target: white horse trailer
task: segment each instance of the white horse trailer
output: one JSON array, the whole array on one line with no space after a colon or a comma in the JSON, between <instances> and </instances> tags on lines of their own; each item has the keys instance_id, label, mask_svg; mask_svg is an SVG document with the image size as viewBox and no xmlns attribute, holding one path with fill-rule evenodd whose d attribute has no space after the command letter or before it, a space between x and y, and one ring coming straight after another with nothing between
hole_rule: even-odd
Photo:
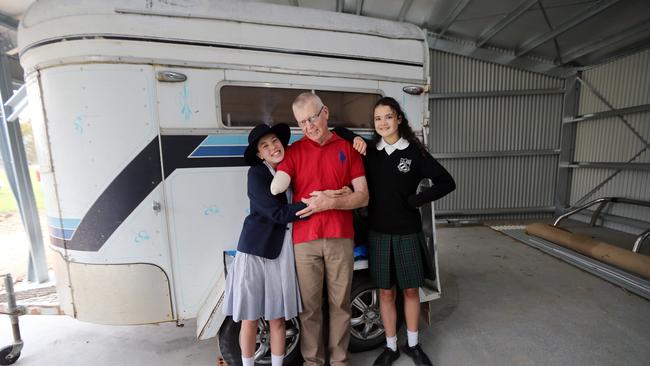
<instances>
[{"instance_id":1,"label":"white horse trailer","mask_svg":"<svg viewBox=\"0 0 650 366\"><path fill-rule=\"evenodd\" d=\"M65 313L80 320L108 324L142 324L197 319L197 336L202 339L216 336L224 321L219 308L223 295L227 253L235 249L244 217L249 209L243 155L248 132L255 124L285 122L293 126L294 141L299 135L290 107L293 97L306 90L316 91L330 108L330 126L342 125L367 134L372 130L372 106L380 96L392 96L401 103L416 132L427 142L428 108L428 50L425 34L414 25L309 9L256 3L197 0L39 0L27 11L19 26L20 61L24 67L45 196L51 247L58 254L55 267L60 305ZM360 350L384 343L377 299L364 270L368 265L362 256L356 261L351 349ZM440 296L431 206L422 210L434 274L420 292L423 303ZM287 331L289 354L297 354L299 333L295 319ZM261 363L268 345L261 342L257 356ZM237 344L236 337L230 334L221 343Z\"/></svg>"}]
</instances>

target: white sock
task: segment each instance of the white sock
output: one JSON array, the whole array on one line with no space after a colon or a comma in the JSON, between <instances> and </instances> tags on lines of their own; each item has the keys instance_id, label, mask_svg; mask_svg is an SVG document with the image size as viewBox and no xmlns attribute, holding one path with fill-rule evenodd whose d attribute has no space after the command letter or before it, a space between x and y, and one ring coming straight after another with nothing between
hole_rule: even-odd
<instances>
[{"instance_id":1,"label":"white sock","mask_svg":"<svg viewBox=\"0 0 650 366\"><path fill-rule=\"evenodd\" d=\"M418 332L417 330L415 331L414 332L407 329L408 345L409 347L413 347L417 345L418 343Z\"/></svg>"},{"instance_id":2,"label":"white sock","mask_svg":"<svg viewBox=\"0 0 650 366\"><path fill-rule=\"evenodd\" d=\"M242 356L242 366L254 366L254 357L246 358Z\"/></svg>"},{"instance_id":3,"label":"white sock","mask_svg":"<svg viewBox=\"0 0 650 366\"><path fill-rule=\"evenodd\" d=\"M271 354L272 366L282 366L284 357L284 354L278 356Z\"/></svg>"},{"instance_id":4,"label":"white sock","mask_svg":"<svg viewBox=\"0 0 650 366\"><path fill-rule=\"evenodd\" d=\"M397 349L397 336L394 336L390 337L386 337L386 346L392 350L392 351L396 351Z\"/></svg>"}]
</instances>

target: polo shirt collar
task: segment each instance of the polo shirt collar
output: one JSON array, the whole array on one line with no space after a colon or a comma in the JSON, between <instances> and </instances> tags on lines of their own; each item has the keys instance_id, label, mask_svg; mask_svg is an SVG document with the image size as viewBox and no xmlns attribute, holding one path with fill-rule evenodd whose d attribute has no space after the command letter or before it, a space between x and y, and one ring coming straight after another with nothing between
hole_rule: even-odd
<instances>
[{"instance_id":1,"label":"polo shirt collar","mask_svg":"<svg viewBox=\"0 0 650 366\"><path fill-rule=\"evenodd\" d=\"M305 135L303 135L302 139L304 139L313 145L319 147L323 147L335 141L343 139L335 133L336 132L331 131L332 135L329 139L325 141L326 142L322 145L310 139Z\"/></svg>"},{"instance_id":2,"label":"polo shirt collar","mask_svg":"<svg viewBox=\"0 0 650 366\"><path fill-rule=\"evenodd\" d=\"M377 143L376 147L378 151L379 150L385 150L387 154L387 155L391 155L395 150L403 150L407 148L410 144L407 139L401 138L393 144L392 145L385 142L383 138Z\"/></svg>"}]
</instances>

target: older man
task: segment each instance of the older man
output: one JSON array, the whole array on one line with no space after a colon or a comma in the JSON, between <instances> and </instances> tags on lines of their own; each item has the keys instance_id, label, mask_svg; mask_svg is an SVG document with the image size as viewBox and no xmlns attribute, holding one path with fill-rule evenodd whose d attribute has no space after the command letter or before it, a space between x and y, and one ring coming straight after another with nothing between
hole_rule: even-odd
<instances>
[{"instance_id":1,"label":"older man","mask_svg":"<svg viewBox=\"0 0 650 366\"><path fill-rule=\"evenodd\" d=\"M294 250L300 290L303 302L303 311L300 316L301 324L301 351L306 365L325 365L325 355L322 334L322 302L323 282L325 278L329 305L329 365L348 365L348 348L350 333L350 291L352 283L354 235L352 214L350 210L367 205L368 193L363 163L359 155L350 144L328 129L329 110L314 93L302 93L293 102L293 114L305 136L290 146L284 160L278 167L272 188L273 193L277 193L287 186L290 179L294 192L294 203L303 200L309 207L298 213L310 217L295 223L293 228ZM320 191L337 189L351 185L354 193L333 199L323 195Z\"/></svg>"}]
</instances>

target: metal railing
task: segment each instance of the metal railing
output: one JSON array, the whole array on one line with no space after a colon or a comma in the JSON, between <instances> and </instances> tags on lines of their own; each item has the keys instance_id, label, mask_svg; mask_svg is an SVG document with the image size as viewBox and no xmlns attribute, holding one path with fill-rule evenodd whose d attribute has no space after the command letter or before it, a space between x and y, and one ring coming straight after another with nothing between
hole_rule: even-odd
<instances>
[{"instance_id":1,"label":"metal railing","mask_svg":"<svg viewBox=\"0 0 650 366\"><path fill-rule=\"evenodd\" d=\"M604 197L589 202L570 211L558 217L552 225L557 227L561 221L577 213L585 210L593 206L598 205L598 206L591 216L590 222L590 226L594 227L600 215L607 204L614 203L630 204L639 206L650 207L650 202L619 197ZM634 253L638 253L642 244L650 235L650 228L637 236L632 250Z\"/></svg>"}]
</instances>

